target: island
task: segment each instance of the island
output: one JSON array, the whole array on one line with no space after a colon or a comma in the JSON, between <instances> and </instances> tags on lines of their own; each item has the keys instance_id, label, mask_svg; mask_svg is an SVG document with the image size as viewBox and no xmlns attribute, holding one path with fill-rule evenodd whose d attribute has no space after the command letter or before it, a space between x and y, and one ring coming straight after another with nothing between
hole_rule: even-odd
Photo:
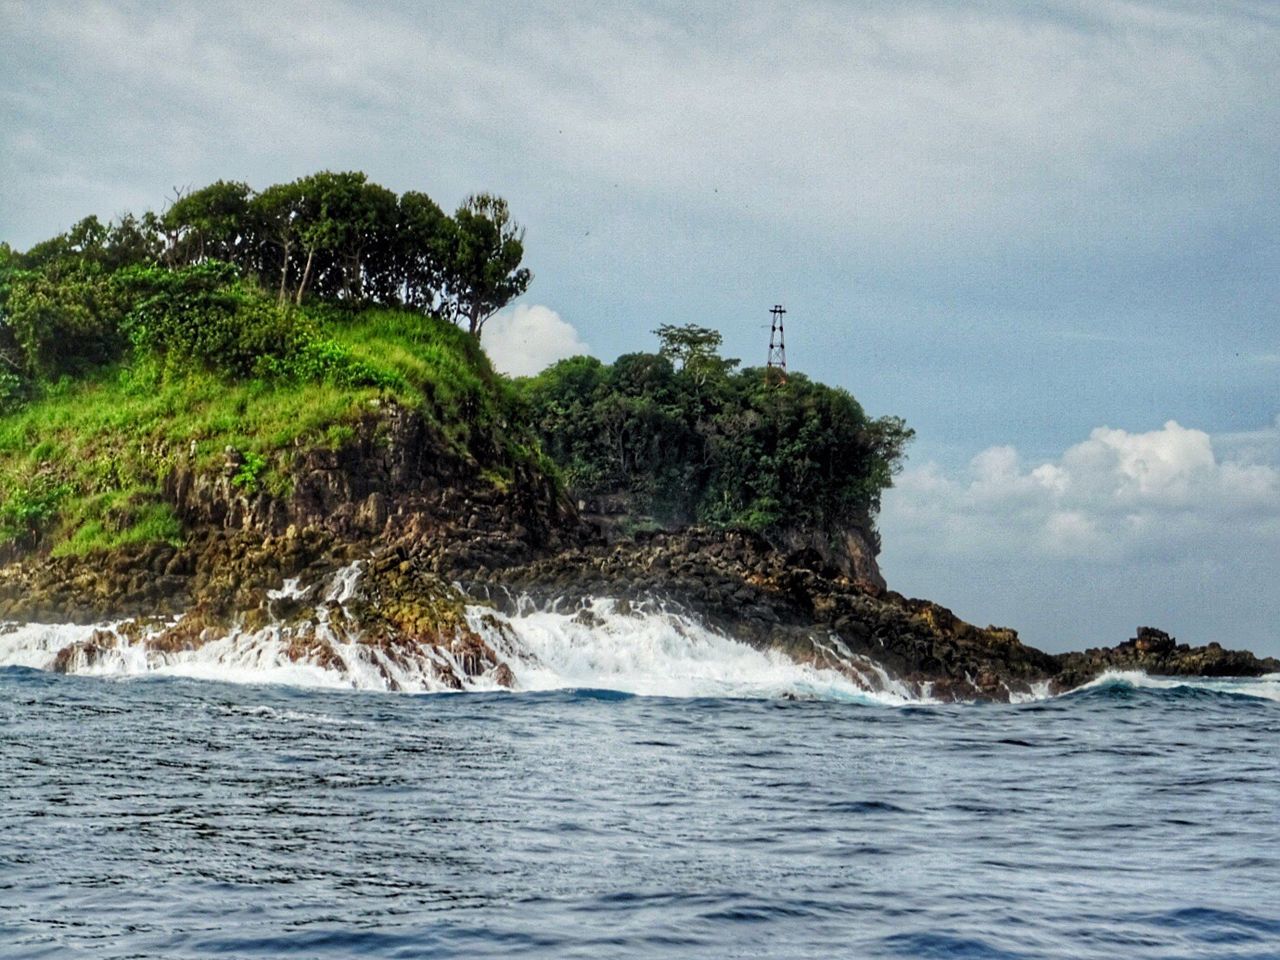
<instances>
[{"instance_id":1,"label":"island","mask_svg":"<svg viewBox=\"0 0 1280 960\"><path fill-rule=\"evenodd\" d=\"M887 685L939 701L1014 699L1075 689L1111 669L1194 676L1255 676L1280 671L1280 662L1213 644L1192 648L1149 626L1127 642L1056 656L1022 643L1014 629L965 623L942 605L893 593L878 570L876 515L913 432L897 417L869 417L851 394L792 373L784 382L720 356L720 334L695 324L658 326L654 353L564 359L536 376L513 380L496 373L480 345L486 320L529 286L521 231L501 198L477 194L448 215L423 192L393 193L357 173L322 172L261 190L225 181L175 196L161 214L87 220L23 253L0 243L0 621L104 625L56 652L54 669L80 670L123 642L161 658L251 631L283 626L290 657L322 666L336 662L335 644L361 645L393 689L409 669L454 689L482 676L495 687L516 686L495 631L478 631L466 608L555 604L591 623L593 599L610 598L615 610L676 609L737 641L842 675L871 691Z\"/></svg>"}]
</instances>

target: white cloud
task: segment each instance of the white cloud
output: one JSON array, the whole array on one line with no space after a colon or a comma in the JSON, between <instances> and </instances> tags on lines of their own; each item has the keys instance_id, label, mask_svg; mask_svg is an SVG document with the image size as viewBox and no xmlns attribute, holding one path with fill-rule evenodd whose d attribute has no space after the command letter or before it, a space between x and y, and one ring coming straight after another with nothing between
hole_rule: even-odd
<instances>
[{"instance_id":1,"label":"white cloud","mask_svg":"<svg viewBox=\"0 0 1280 960\"><path fill-rule=\"evenodd\" d=\"M547 306L518 304L501 311L487 322L483 331L482 344L498 371L514 376L532 375L561 359L590 352L589 346L581 340L576 329Z\"/></svg>"},{"instance_id":2,"label":"white cloud","mask_svg":"<svg viewBox=\"0 0 1280 960\"><path fill-rule=\"evenodd\" d=\"M1280 465L1249 460L1246 453L1263 449L1258 442L1268 431L1258 431L1251 449L1234 439L1225 445L1235 453L1233 459L1220 458L1210 434L1169 421L1161 429L1140 434L1100 426L1084 441L1069 448L1058 460L1032 466L1024 465L1013 447L993 447L976 455L962 474L948 475L933 463L907 471L886 498L884 525L906 542L968 558L983 559L1055 556L1111 562L1170 555L1194 542L1216 542L1229 531L1238 544L1265 538L1280 553Z\"/></svg>"},{"instance_id":3,"label":"white cloud","mask_svg":"<svg viewBox=\"0 0 1280 960\"><path fill-rule=\"evenodd\" d=\"M886 495L880 525L885 547L882 561L891 587L937 599L975 620L1012 623L1036 642L1052 647L1120 642L1141 622L1167 626L1199 642L1213 640L1280 653L1280 601L1273 585L1280 581L1280 418L1267 428L1219 437L1169 421L1160 429L1138 434L1102 426L1052 461L1026 465L1013 447L995 447L979 453L961 470L949 472L931 462L905 472Z\"/></svg>"}]
</instances>

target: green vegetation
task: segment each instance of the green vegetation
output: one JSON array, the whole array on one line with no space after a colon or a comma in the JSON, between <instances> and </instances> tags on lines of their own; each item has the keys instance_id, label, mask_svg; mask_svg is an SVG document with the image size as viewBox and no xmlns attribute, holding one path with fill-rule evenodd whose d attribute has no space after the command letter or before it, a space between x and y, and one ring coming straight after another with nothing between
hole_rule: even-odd
<instances>
[{"instance_id":1,"label":"green vegetation","mask_svg":"<svg viewBox=\"0 0 1280 960\"><path fill-rule=\"evenodd\" d=\"M852 395L793 373L786 384L766 385L762 370L734 371L738 362L719 357L720 334L697 326L666 326L656 330L663 344L658 354L626 354L609 366L587 356L565 360L519 384L545 450L562 469L572 491L584 498L621 495L636 513L647 513L664 523L698 522L770 533L791 529L831 531L853 524L869 527L912 433L898 418L869 419Z\"/></svg>"},{"instance_id":2,"label":"green vegetation","mask_svg":"<svg viewBox=\"0 0 1280 960\"><path fill-rule=\"evenodd\" d=\"M266 331L271 298L283 315L287 306L321 302L348 306L404 306L428 315L462 321L477 339L489 317L528 287L532 275L523 267L523 235L503 199L482 193L468 198L450 218L425 194L411 191L399 196L356 172L334 173L325 171L256 192L245 184L221 181L178 197L163 214L127 215L109 226L90 216L64 233L20 253L0 244L0 368L9 376L48 378L59 373L75 373L124 351L129 324L142 328L143 336L181 334L171 325L157 334L137 311L142 297L164 295L170 315L184 318L188 335L211 319L208 310L243 319L248 308L258 309L257 329L269 338L288 338L287 319ZM207 360L222 344L211 338L200 344ZM0 383L0 399L13 392L7 382Z\"/></svg>"},{"instance_id":3,"label":"green vegetation","mask_svg":"<svg viewBox=\"0 0 1280 960\"><path fill-rule=\"evenodd\" d=\"M461 457L488 457L483 466L502 477L535 455L513 422L515 400L510 385L494 373L472 337L448 322L400 310L372 308L337 321L309 317L321 341L343 361L339 372L312 377L266 376L233 377L224 371L193 366L181 372L149 355L100 367L78 378L65 377L44 386L39 396L0 420L0 542L31 546L43 538L61 553L80 553L146 539L176 541L182 533L161 493L164 478L179 466L210 474L222 469L228 446L239 453L242 463L231 482L245 492L287 493L290 457L300 447L335 448L354 439L357 424L377 407L392 402L421 411ZM363 372L357 383L346 374L350 367Z\"/></svg>"},{"instance_id":4,"label":"green vegetation","mask_svg":"<svg viewBox=\"0 0 1280 960\"><path fill-rule=\"evenodd\" d=\"M220 182L177 198L162 215L125 216L106 226L93 216L23 253L0 243L0 548L49 546L57 553L79 554L141 541L178 541L183 530L162 492L164 479L180 466L209 474L222 468L229 447L240 464L229 481L243 492L285 493L294 449L349 444L374 408L392 402L421 411L460 456L474 459L496 483L509 479L516 464L539 456L515 420L515 396L508 382L494 374L477 341L486 318L527 287L521 236L503 200L485 195L469 198L451 218L423 193L394 194L356 173L323 172L256 193L244 184Z\"/></svg>"},{"instance_id":5,"label":"green vegetation","mask_svg":"<svg viewBox=\"0 0 1280 960\"><path fill-rule=\"evenodd\" d=\"M719 356L720 334L698 326L662 326L660 353L624 355L611 365L578 356L516 385L494 373L478 342L487 318L528 287L522 233L499 197L470 197L451 217L423 193L394 194L358 173L321 173L259 191L225 180L180 196L160 215L125 216L106 226L93 217L23 253L0 243L0 554L39 547L74 556L139 542L180 541L185 532L163 487L178 469L225 476L243 494L285 495L296 451L350 445L375 410L391 403L420 411L442 441L492 485L507 486L521 464L558 476L579 496L621 495L640 522L698 522L768 531L869 526L911 433L897 418L868 419L851 395L796 376L779 387Z\"/></svg>"}]
</instances>

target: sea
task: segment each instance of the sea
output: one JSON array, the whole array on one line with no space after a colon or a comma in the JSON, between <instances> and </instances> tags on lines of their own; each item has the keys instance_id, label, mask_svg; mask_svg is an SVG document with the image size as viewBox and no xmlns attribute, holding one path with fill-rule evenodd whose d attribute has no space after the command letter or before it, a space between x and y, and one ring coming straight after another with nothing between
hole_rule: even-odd
<instances>
[{"instance_id":1,"label":"sea","mask_svg":"<svg viewBox=\"0 0 1280 960\"><path fill-rule=\"evenodd\" d=\"M1014 704L928 702L883 678L878 690L759 651L668 611L623 616L603 601L591 619L531 606L507 617L505 655L521 689L509 692L479 681L459 692L389 675L349 648L325 666L288 661L278 635L248 634L189 653L157 655L127 645L66 675L50 671L54 652L92 629L49 623L0 627L0 958L73 958L1018 958L1280 958L1280 679L1184 680L1115 673L1062 697L1043 691Z\"/></svg>"}]
</instances>

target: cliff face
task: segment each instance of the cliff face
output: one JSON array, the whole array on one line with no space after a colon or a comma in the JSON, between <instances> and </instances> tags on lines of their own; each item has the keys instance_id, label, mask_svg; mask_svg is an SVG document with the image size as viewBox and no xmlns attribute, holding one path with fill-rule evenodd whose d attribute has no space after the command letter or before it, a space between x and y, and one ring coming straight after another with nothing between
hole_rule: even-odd
<instances>
[{"instance_id":1,"label":"cliff face","mask_svg":"<svg viewBox=\"0 0 1280 960\"><path fill-rule=\"evenodd\" d=\"M887 585L877 565L878 540L871 521L868 517L864 522L828 532L797 526L772 531L766 538L771 546L797 563L819 568L827 568L856 582L872 592L887 590ZM608 543L627 542L639 531L677 533L690 527L691 523L680 519L658 517L637 509L633 498L625 493L604 496L572 495L582 521L595 529L601 539Z\"/></svg>"},{"instance_id":2,"label":"cliff face","mask_svg":"<svg viewBox=\"0 0 1280 960\"><path fill-rule=\"evenodd\" d=\"M404 665L437 672L436 682L447 687L478 675L507 686L500 659L459 614L468 598L485 598L498 607L520 594L572 603L593 596L659 601L691 610L732 637L816 665L844 671L852 661L879 665L916 693L938 699L1009 699L1036 690L1065 691L1111 668L1202 675L1256 675L1280 670L1280 663L1216 647L1190 648L1146 627L1129 644L1056 657L1024 645L1013 630L967 624L939 605L886 592L867 533L854 528L833 541L800 533L767 540L752 534L694 528L626 534L626 517L614 512L611 522L586 522L550 478L526 464L498 477L494 464L457 451L414 411L388 406L370 413L342 448L299 450L293 455L288 496L247 491L233 482L243 464L232 450L218 473L202 474L180 463L163 487L191 534L185 546L148 545L88 558L29 558L0 570L0 620L99 622L134 617L134 630L157 650L186 650L246 630L285 623L297 654L322 662L339 639L356 640L391 678ZM324 586L356 560L362 569L360 592L335 607ZM107 634L58 655L64 669L99 656L117 640ZM301 607L280 592L287 581L306 603Z\"/></svg>"},{"instance_id":3,"label":"cliff face","mask_svg":"<svg viewBox=\"0 0 1280 960\"><path fill-rule=\"evenodd\" d=\"M197 605L231 614L255 606L262 592L305 570L328 570L372 551L411 548L429 573L484 568L526 560L586 535L569 503L550 478L528 464L502 464L510 476L498 477L495 464L461 453L437 434L419 413L389 404L361 421L351 441L338 449L296 450L289 469L291 491L285 497L247 489L235 482L244 460L230 448L221 471L201 474L190 464L180 464L165 478L164 491L189 532L186 545L147 544L87 557L27 557L0 570L0 619L91 622L139 613L172 614Z\"/></svg>"},{"instance_id":4,"label":"cliff face","mask_svg":"<svg viewBox=\"0 0 1280 960\"><path fill-rule=\"evenodd\" d=\"M770 541L779 549L790 554L802 554L811 553L818 564L831 568L848 578L878 591L885 591L888 587L876 563L876 537L868 523L860 526L850 526L830 534L818 531L799 529L784 531L770 537Z\"/></svg>"},{"instance_id":5,"label":"cliff face","mask_svg":"<svg viewBox=\"0 0 1280 960\"><path fill-rule=\"evenodd\" d=\"M245 491L233 482L245 461L229 448L222 472L210 477L181 466L168 476L164 490L187 525L196 531L227 530L279 537L290 528L319 530L347 540L396 540L456 534L459 527L489 531L503 539L518 558L530 550L554 546L573 525L573 508L557 490L553 481L527 464L515 464L510 481L495 479L492 465L459 453L433 431L420 413L392 405L365 418L355 430L355 439L338 449L311 449L295 453L290 469L292 491L286 498Z\"/></svg>"}]
</instances>

